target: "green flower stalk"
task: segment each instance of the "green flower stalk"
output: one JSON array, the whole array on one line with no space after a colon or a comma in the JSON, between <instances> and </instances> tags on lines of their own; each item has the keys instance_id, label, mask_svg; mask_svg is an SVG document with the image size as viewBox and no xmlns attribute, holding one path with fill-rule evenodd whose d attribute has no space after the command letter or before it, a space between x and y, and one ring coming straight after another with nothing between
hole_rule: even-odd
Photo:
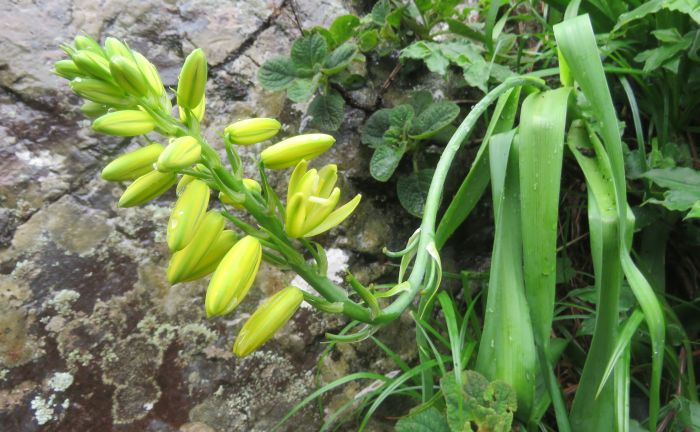
<instances>
[{"instance_id":1,"label":"green flower stalk","mask_svg":"<svg viewBox=\"0 0 700 432\"><path fill-rule=\"evenodd\" d=\"M248 178L244 178L243 183L244 187L249 191L258 193L259 195L262 191L262 187L256 180ZM242 204L235 201L230 197L224 193L219 193L219 199L222 203L233 206L235 208L239 209L243 209L244 207Z\"/></svg>"},{"instance_id":2,"label":"green flower stalk","mask_svg":"<svg viewBox=\"0 0 700 432\"><path fill-rule=\"evenodd\" d=\"M244 357L252 353L271 338L281 328L285 325L298 309L303 300L303 294L301 290L293 286L288 286L271 297L267 299L263 305L257 309L244 325L235 341L233 349L234 354L239 357Z\"/></svg>"},{"instance_id":3,"label":"green flower stalk","mask_svg":"<svg viewBox=\"0 0 700 432\"><path fill-rule=\"evenodd\" d=\"M272 169L281 169L290 167L296 165L302 160L310 160L326 152L335 142L335 138L326 134L306 134L292 137L284 140L265 149L260 155L263 162L266 167Z\"/></svg>"},{"instance_id":4,"label":"green flower stalk","mask_svg":"<svg viewBox=\"0 0 700 432\"><path fill-rule=\"evenodd\" d=\"M235 309L245 297L253 283L261 262L262 254L262 248L259 240L251 236L246 236L234 245L220 262L211 280L206 293L205 306L207 316L210 317L226 315Z\"/></svg>"},{"instance_id":5,"label":"green flower stalk","mask_svg":"<svg viewBox=\"0 0 700 432\"><path fill-rule=\"evenodd\" d=\"M326 165L318 173L315 169L307 170L308 164L303 160L297 164L289 182L285 220L285 228L288 235L292 238L311 237L329 230L339 224L352 214L361 199L361 195L357 195L350 201L336 210L334 210L340 198L340 189L335 186L337 179L337 165Z\"/></svg>"}]
</instances>

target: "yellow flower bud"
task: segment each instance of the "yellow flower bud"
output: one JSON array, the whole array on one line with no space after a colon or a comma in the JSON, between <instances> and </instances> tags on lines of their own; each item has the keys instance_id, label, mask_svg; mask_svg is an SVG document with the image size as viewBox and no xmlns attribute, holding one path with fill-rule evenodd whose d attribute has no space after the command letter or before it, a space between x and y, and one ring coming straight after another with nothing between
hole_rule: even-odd
<instances>
[{"instance_id":1,"label":"yellow flower bud","mask_svg":"<svg viewBox=\"0 0 700 432\"><path fill-rule=\"evenodd\" d=\"M242 145L246 145L258 143L274 137L278 132L281 127L280 122L275 119L269 118L253 118L236 122L230 125L225 128L225 133L234 144Z\"/></svg>"},{"instance_id":2,"label":"yellow flower bud","mask_svg":"<svg viewBox=\"0 0 700 432\"><path fill-rule=\"evenodd\" d=\"M115 38L111 37L106 37L104 44L104 49L108 58L110 59L115 56L122 56L127 58L131 58L131 50L122 42Z\"/></svg>"},{"instance_id":3,"label":"yellow flower bud","mask_svg":"<svg viewBox=\"0 0 700 432\"><path fill-rule=\"evenodd\" d=\"M308 134L291 137L269 147L261 153L261 158L267 168L278 169L290 167L295 165L303 159L308 160L315 158L329 149L335 143L335 138L326 134Z\"/></svg>"},{"instance_id":4,"label":"yellow flower bud","mask_svg":"<svg viewBox=\"0 0 700 432\"><path fill-rule=\"evenodd\" d=\"M238 238L235 232L231 230L223 230L212 244L198 263L194 266L189 274L183 276L182 282L197 280L213 272L219 264L221 260L236 242Z\"/></svg>"},{"instance_id":5,"label":"yellow flower bud","mask_svg":"<svg viewBox=\"0 0 700 432\"><path fill-rule=\"evenodd\" d=\"M192 110L192 113L197 120L200 121L203 119L205 111L206 101L206 96L204 96L199 104L196 108ZM178 110L180 119L183 123L186 121L186 113L184 109L180 106L178 106Z\"/></svg>"},{"instance_id":6,"label":"yellow flower bud","mask_svg":"<svg viewBox=\"0 0 700 432\"><path fill-rule=\"evenodd\" d=\"M121 88L126 92L135 96L147 96L149 88L145 78L136 63L129 58L119 55L114 55L109 62L109 68L114 79Z\"/></svg>"},{"instance_id":7,"label":"yellow flower bud","mask_svg":"<svg viewBox=\"0 0 700 432\"><path fill-rule=\"evenodd\" d=\"M146 112L138 110L122 110L103 115L94 121L92 127L95 131L109 135L122 136L135 136L145 134L153 130L156 125L151 116Z\"/></svg>"},{"instance_id":8,"label":"yellow flower bud","mask_svg":"<svg viewBox=\"0 0 700 432\"><path fill-rule=\"evenodd\" d=\"M163 95L165 91L163 84L157 69L153 64L146 59L143 55L136 51L132 51L132 54L143 75L146 79L154 95L159 96Z\"/></svg>"},{"instance_id":9,"label":"yellow flower bud","mask_svg":"<svg viewBox=\"0 0 700 432\"><path fill-rule=\"evenodd\" d=\"M204 52L200 49L196 49L187 57L179 76L177 92L177 102L179 106L193 110L199 105L204 96L207 77L207 64Z\"/></svg>"},{"instance_id":10,"label":"yellow flower bud","mask_svg":"<svg viewBox=\"0 0 700 432\"><path fill-rule=\"evenodd\" d=\"M110 71L109 62L101 55L91 51L81 50L72 55L72 60L81 72L85 74L101 80L110 81L112 77Z\"/></svg>"},{"instance_id":11,"label":"yellow flower bud","mask_svg":"<svg viewBox=\"0 0 700 432\"><path fill-rule=\"evenodd\" d=\"M210 196L210 190L206 183L200 180L193 180L185 189L185 190L176 202L168 222L166 237L169 249L174 252L183 249L192 239L207 209Z\"/></svg>"},{"instance_id":12,"label":"yellow flower bud","mask_svg":"<svg viewBox=\"0 0 700 432\"><path fill-rule=\"evenodd\" d=\"M83 114L91 118L95 118L105 114L108 112L108 107L102 104L90 101L87 101L81 106L80 110Z\"/></svg>"},{"instance_id":13,"label":"yellow flower bud","mask_svg":"<svg viewBox=\"0 0 700 432\"><path fill-rule=\"evenodd\" d=\"M111 181L120 181L133 180L153 170L153 165L163 150L163 146L157 143L154 143L123 155L122 155L108 164L102 171L101 176L104 180Z\"/></svg>"},{"instance_id":14,"label":"yellow flower bud","mask_svg":"<svg viewBox=\"0 0 700 432\"><path fill-rule=\"evenodd\" d=\"M206 293L205 304L206 313L208 317L221 316L229 313L235 309L244 298L253 283L261 261L262 253L262 248L259 240L251 236L246 236L235 244L224 257L218 265L210 282Z\"/></svg>"},{"instance_id":15,"label":"yellow flower bud","mask_svg":"<svg viewBox=\"0 0 700 432\"><path fill-rule=\"evenodd\" d=\"M186 168L200 160L201 154L201 145L194 137L188 136L184 136L172 140L159 157L156 166L158 170L163 172L174 171Z\"/></svg>"},{"instance_id":16,"label":"yellow flower bud","mask_svg":"<svg viewBox=\"0 0 700 432\"><path fill-rule=\"evenodd\" d=\"M285 214L285 230L291 238L310 237L320 234L336 226L350 216L361 200L361 195L357 195L347 203L336 210L335 208L340 198L340 189L335 186L337 179L337 167L333 165L327 165L317 172L315 169L307 170L308 163L304 159L297 165L290 178L287 196L287 204Z\"/></svg>"},{"instance_id":17,"label":"yellow flower bud","mask_svg":"<svg viewBox=\"0 0 700 432\"><path fill-rule=\"evenodd\" d=\"M114 107L127 107L130 103L128 97L120 88L110 83L95 79L77 77L70 82L70 86L75 93L86 99L102 104Z\"/></svg>"},{"instance_id":18,"label":"yellow flower bud","mask_svg":"<svg viewBox=\"0 0 700 432\"><path fill-rule=\"evenodd\" d=\"M244 357L250 354L266 342L281 328L285 325L298 309L303 300L303 294L301 290L293 286L288 286L267 299L253 314L246 322L243 326L235 341L233 348L234 354L239 357Z\"/></svg>"},{"instance_id":19,"label":"yellow flower bud","mask_svg":"<svg viewBox=\"0 0 700 432\"><path fill-rule=\"evenodd\" d=\"M59 76L60 76L69 80L83 75L83 74L72 60L61 60L54 63L54 73Z\"/></svg>"},{"instance_id":20,"label":"yellow flower bud","mask_svg":"<svg viewBox=\"0 0 700 432\"><path fill-rule=\"evenodd\" d=\"M178 183L176 189L176 193L178 197L183 193L185 189L190 183L199 178L189 175L183 175ZM204 173L208 169L202 164L196 164L193 170Z\"/></svg>"},{"instance_id":21,"label":"yellow flower bud","mask_svg":"<svg viewBox=\"0 0 700 432\"><path fill-rule=\"evenodd\" d=\"M216 240L222 233L225 221L222 215L218 212L212 210L206 213L196 230L192 239L186 247L174 253L171 258L167 272L168 281L173 284L187 280L192 280L193 272L199 269L199 263L208 255Z\"/></svg>"},{"instance_id":22,"label":"yellow flower bud","mask_svg":"<svg viewBox=\"0 0 700 432\"><path fill-rule=\"evenodd\" d=\"M257 193L261 193L262 189L261 185L253 179L246 178L242 180L247 190L252 191L256 191ZM242 209L243 205L236 202L227 195L220 191L219 195L219 199L222 203L233 206L235 208Z\"/></svg>"},{"instance_id":23,"label":"yellow flower bud","mask_svg":"<svg viewBox=\"0 0 700 432\"><path fill-rule=\"evenodd\" d=\"M129 185L120 198L119 203L119 207L130 207L139 205L149 201L165 193L177 180L176 174L172 173L162 173L158 171L152 171L138 178L134 182Z\"/></svg>"}]
</instances>

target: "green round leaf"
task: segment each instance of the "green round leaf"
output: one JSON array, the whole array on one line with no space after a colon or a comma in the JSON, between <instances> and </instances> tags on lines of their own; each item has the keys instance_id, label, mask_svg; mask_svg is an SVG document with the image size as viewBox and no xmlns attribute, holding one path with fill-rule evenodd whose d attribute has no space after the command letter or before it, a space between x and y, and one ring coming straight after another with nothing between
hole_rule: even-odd
<instances>
[{"instance_id":1,"label":"green round leaf","mask_svg":"<svg viewBox=\"0 0 700 432\"><path fill-rule=\"evenodd\" d=\"M297 76L296 70L290 59L280 57L268 60L262 65L258 71L258 80L265 89L275 91L283 90L290 86Z\"/></svg>"},{"instance_id":2,"label":"green round leaf","mask_svg":"<svg viewBox=\"0 0 700 432\"><path fill-rule=\"evenodd\" d=\"M397 184L397 192L400 203L409 213L417 217L421 217L425 204L432 177L434 173L434 169L424 169L416 173L406 176L399 177Z\"/></svg>"},{"instance_id":3,"label":"green round leaf","mask_svg":"<svg viewBox=\"0 0 700 432\"><path fill-rule=\"evenodd\" d=\"M459 106L452 102L443 101L431 104L413 121L413 126L410 132L411 138L418 139L424 139L429 138L454 121L459 114Z\"/></svg>"},{"instance_id":4,"label":"green round leaf","mask_svg":"<svg viewBox=\"0 0 700 432\"><path fill-rule=\"evenodd\" d=\"M310 104L308 109L307 114L311 116L313 125L320 129L330 131L337 130L341 124L344 116L345 108L345 102L341 95L336 92L331 92L326 95L317 95Z\"/></svg>"},{"instance_id":5,"label":"green round leaf","mask_svg":"<svg viewBox=\"0 0 700 432\"><path fill-rule=\"evenodd\" d=\"M313 33L309 35L296 40L292 45L291 56L292 63L297 69L313 71L316 64L323 64L328 54L328 47L324 37L317 33Z\"/></svg>"}]
</instances>

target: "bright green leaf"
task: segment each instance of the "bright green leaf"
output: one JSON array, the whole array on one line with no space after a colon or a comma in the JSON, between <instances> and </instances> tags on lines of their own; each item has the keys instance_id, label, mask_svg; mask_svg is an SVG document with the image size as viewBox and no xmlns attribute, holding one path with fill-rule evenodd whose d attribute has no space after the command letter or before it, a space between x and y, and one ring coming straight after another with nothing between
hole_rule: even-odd
<instances>
[{"instance_id":1,"label":"bright green leaf","mask_svg":"<svg viewBox=\"0 0 700 432\"><path fill-rule=\"evenodd\" d=\"M389 120L391 126L403 130L407 125L407 123L411 122L414 116L414 111L412 106L408 104L403 104L391 109Z\"/></svg>"},{"instance_id":2,"label":"bright green leaf","mask_svg":"<svg viewBox=\"0 0 700 432\"><path fill-rule=\"evenodd\" d=\"M391 126L390 121L391 109L380 109L371 115L365 124L361 136L361 142L366 145L375 148L382 146L384 141L384 134Z\"/></svg>"},{"instance_id":3,"label":"bright green leaf","mask_svg":"<svg viewBox=\"0 0 700 432\"><path fill-rule=\"evenodd\" d=\"M313 71L316 64L323 64L328 54L328 48L325 39L319 33L313 33L309 35L298 39L292 44L291 57L292 62L297 69L307 71Z\"/></svg>"},{"instance_id":4,"label":"bright green leaf","mask_svg":"<svg viewBox=\"0 0 700 432\"><path fill-rule=\"evenodd\" d=\"M421 217L425 205L426 199L434 171L433 169L423 169L417 173L413 173L408 176L400 176L397 183L397 192L400 203L409 213L417 217Z\"/></svg>"},{"instance_id":5,"label":"bright green leaf","mask_svg":"<svg viewBox=\"0 0 700 432\"><path fill-rule=\"evenodd\" d=\"M417 139L424 139L429 138L454 121L459 114L459 106L453 102L444 101L430 104L414 121L410 133L412 138Z\"/></svg>"},{"instance_id":6,"label":"bright green leaf","mask_svg":"<svg viewBox=\"0 0 700 432\"><path fill-rule=\"evenodd\" d=\"M398 166L405 151L405 145L398 146L390 145L383 145L375 149L374 153L370 161L370 174L377 180L384 182L388 180L391 177Z\"/></svg>"},{"instance_id":7,"label":"bright green leaf","mask_svg":"<svg viewBox=\"0 0 700 432\"><path fill-rule=\"evenodd\" d=\"M440 411L433 407L427 409L408 416L399 420L396 424L395 429L396 432L451 432L444 415Z\"/></svg>"},{"instance_id":8,"label":"bright green leaf","mask_svg":"<svg viewBox=\"0 0 700 432\"><path fill-rule=\"evenodd\" d=\"M310 104L307 112L312 118L312 123L320 129L330 131L337 130L341 124L344 116L345 108L345 102L341 95L335 92L330 92L329 94L323 95L317 95Z\"/></svg>"},{"instance_id":9,"label":"bright green leaf","mask_svg":"<svg viewBox=\"0 0 700 432\"><path fill-rule=\"evenodd\" d=\"M335 49L325 61L323 72L328 75L336 74L342 72L350 64L357 53L358 49L356 45L348 43L346 43Z\"/></svg>"},{"instance_id":10,"label":"bright green leaf","mask_svg":"<svg viewBox=\"0 0 700 432\"><path fill-rule=\"evenodd\" d=\"M304 102L309 100L313 95L318 85L318 79L310 79L300 78L293 81L291 85L287 89L287 96L291 101L296 102Z\"/></svg>"},{"instance_id":11,"label":"bright green leaf","mask_svg":"<svg viewBox=\"0 0 700 432\"><path fill-rule=\"evenodd\" d=\"M271 59L265 62L258 71L258 79L260 83L265 89L275 91L283 90L290 86L297 77L296 70L290 59L281 57Z\"/></svg>"},{"instance_id":12,"label":"bright green leaf","mask_svg":"<svg viewBox=\"0 0 700 432\"><path fill-rule=\"evenodd\" d=\"M341 15L335 19L328 29L334 40L337 45L344 43L352 37L356 29L360 25L360 21L358 17L353 15Z\"/></svg>"}]
</instances>

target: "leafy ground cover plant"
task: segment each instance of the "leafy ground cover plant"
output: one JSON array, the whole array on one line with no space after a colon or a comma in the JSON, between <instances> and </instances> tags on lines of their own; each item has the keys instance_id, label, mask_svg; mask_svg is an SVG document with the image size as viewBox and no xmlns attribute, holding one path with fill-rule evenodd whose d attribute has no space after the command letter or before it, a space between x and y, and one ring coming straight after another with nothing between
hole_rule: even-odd
<instances>
[{"instance_id":1,"label":"leafy ground cover plant","mask_svg":"<svg viewBox=\"0 0 700 432\"><path fill-rule=\"evenodd\" d=\"M345 101L339 92L333 88L332 84L352 88L363 80L359 75L351 73L348 69L352 62L365 60L355 44L345 42L347 37L334 33L331 44L317 32L299 38L293 43L290 58L281 57L268 60L259 68L258 79L264 88L274 91L285 90L288 98L294 102L310 102L306 113L311 119L311 124L321 129L330 131L337 130L343 120L345 109Z\"/></svg>"},{"instance_id":2,"label":"leafy ground cover plant","mask_svg":"<svg viewBox=\"0 0 700 432\"><path fill-rule=\"evenodd\" d=\"M450 133L450 126L460 113L459 106L452 102L446 101L434 102L430 92L423 91L414 93L409 103L400 105L389 109L380 109L371 115L364 126L361 137L362 143L374 149L370 164L370 174L377 180L385 182L393 175L404 155L408 153L412 155L412 173L407 176L400 176L397 185L397 194L402 205L410 213L416 216L421 215L427 190L423 185L432 175L432 168L420 168L419 159L424 143L442 132Z\"/></svg>"}]
</instances>

